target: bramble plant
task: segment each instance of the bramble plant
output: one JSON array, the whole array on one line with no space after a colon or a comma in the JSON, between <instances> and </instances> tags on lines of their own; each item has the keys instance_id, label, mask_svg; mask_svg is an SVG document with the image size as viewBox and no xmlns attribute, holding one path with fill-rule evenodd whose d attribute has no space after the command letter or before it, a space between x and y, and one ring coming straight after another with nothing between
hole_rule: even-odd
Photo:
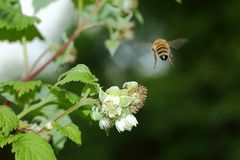
<instances>
[{"instance_id":1,"label":"bramble plant","mask_svg":"<svg viewBox=\"0 0 240 160\"><path fill-rule=\"evenodd\" d=\"M20 41L24 48L24 62L25 73L23 77L20 81L12 81L2 82L0 86L0 91L1 95L5 100L0 107L0 147L10 144L16 160L52 160L56 159L53 148L60 150L63 148L67 138L77 144L81 144L81 132L78 126L71 121L70 113L75 112L82 112L86 116L90 116L93 120L98 122L101 129L106 131L115 126L118 132L128 131L137 126L138 122L135 116L139 109L143 107L147 92L146 88L133 81L124 83L122 87L113 86L104 91L96 78L86 65L79 64L61 75L58 79L55 85L47 84L39 80L32 80L50 64L57 61L64 64L76 54L76 49L74 49L74 41L82 32L94 27L102 26L108 29L110 36L104 43L109 52L113 56L120 44L125 40L133 38L133 30L134 24L133 20L137 19L140 23L144 23L141 15L137 9L138 4L136 0L72 0L77 14L77 21L74 32L59 45L54 44L45 50L53 50L56 52L43 64L39 66L39 62L46 52L43 52L30 69L28 65L26 43L36 38L44 40L44 38L35 26L36 23L41 23L37 17L32 17L24 15L21 10L21 6L19 0L2 0L0 3L0 40L12 42ZM78 95L61 87L64 85L72 82L82 83L84 87L80 95ZM33 4L36 12L49 4L55 0L33 0Z\"/></svg>"}]
</instances>

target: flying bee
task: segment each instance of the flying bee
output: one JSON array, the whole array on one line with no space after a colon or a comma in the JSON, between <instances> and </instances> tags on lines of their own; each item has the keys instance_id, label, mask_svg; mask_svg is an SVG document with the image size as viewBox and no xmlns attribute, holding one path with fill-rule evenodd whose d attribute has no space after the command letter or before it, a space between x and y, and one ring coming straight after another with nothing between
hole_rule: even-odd
<instances>
[{"instance_id":1,"label":"flying bee","mask_svg":"<svg viewBox=\"0 0 240 160\"><path fill-rule=\"evenodd\" d=\"M171 65L174 66L173 63L173 58L171 50L173 47L173 49L177 49L181 47L181 46L189 40L185 39L179 39L171 41L167 41L164 39L158 39L154 41L152 45L152 49L154 56L154 68L155 68L157 61L157 56L163 61L164 61L168 60Z\"/></svg>"}]
</instances>

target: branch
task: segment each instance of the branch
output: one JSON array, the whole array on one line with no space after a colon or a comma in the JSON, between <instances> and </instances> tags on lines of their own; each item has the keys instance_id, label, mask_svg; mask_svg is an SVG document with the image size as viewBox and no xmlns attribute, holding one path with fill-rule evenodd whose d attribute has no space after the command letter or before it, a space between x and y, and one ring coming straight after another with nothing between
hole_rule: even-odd
<instances>
[{"instance_id":1,"label":"branch","mask_svg":"<svg viewBox=\"0 0 240 160\"><path fill-rule=\"evenodd\" d=\"M69 108L64 112L58 116L54 119L48 122L51 124L52 124L59 121L63 118L71 113L76 110L83 106L88 105L98 105L99 103L99 101L95 99L87 98L81 100L80 101L78 104L76 104ZM39 134L47 129L46 126L46 124L44 127L40 129L37 133Z\"/></svg>"},{"instance_id":2,"label":"branch","mask_svg":"<svg viewBox=\"0 0 240 160\"><path fill-rule=\"evenodd\" d=\"M53 61L59 56L63 54L68 47L75 39L82 30L81 27L78 27L69 38L67 42L53 55L50 59L37 69L33 72L27 75L20 80L24 82L31 80L35 77L43 70Z\"/></svg>"},{"instance_id":3,"label":"branch","mask_svg":"<svg viewBox=\"0 0 240 160\"><path fill-rule=\"evenodd\" d=\"M24 82L32 80L35 77L43 70L53 61L58 57L63 54L68 47L75 39L79 34L82 31L86 29L88 29L96 26L100 24L97 22L98 23L91 24L87 24L87 23L82 25L78 25L77 29L73 33L69 38L68 40L51 58L45 63L33 72L29 74L28 74L20 80ZM95 8L92 11L87 18L87 20L91 19L91 17L97 13L102 7L106 2L106 0L97 0L95 4Z\"/></svg>"},{"instance_id":4,"label":"branch","mask_svg":"<svg viewBox=\"0 0 240 160\"><path fill-rule=\"evenodd\" d=\"M31 71L32 73L38 64L49 50L50 50L50 46L48 46L40 55L33 64L31 68Z\"/></svg>"}]
</instances>

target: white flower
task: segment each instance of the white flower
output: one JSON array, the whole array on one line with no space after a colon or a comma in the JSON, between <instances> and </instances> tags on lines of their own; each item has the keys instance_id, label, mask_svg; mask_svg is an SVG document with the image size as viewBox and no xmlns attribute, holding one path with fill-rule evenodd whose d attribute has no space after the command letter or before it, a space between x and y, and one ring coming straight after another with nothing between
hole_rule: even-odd
<instances>
[{"instance_id":1,"label":"white flower","mask_svg":"<svg viewBox=\"0 0 240 160\"><path fill-rule=\"evenodd\" d=\"M116 121L115 123L116 129L117 127L118 132L123 132L125 129L125 123L123 118L121 119Z\"/></svg>"},{"instance_id":2,"label":"white flower","mask_svg":"<svg viewBox=\"0 0 240 160\"><path fill-rule=\"evenodd\" d=\"M117 127L118 132L123 132L125 130L131 131L132 127L134 126L136 127L138 123L137 120L134 115L130 114L125 117L120 119L115 122L116 129Z\"/></svg>"},{"instance_id":3,"label":"white flower","mask_svg":"<svg viewBox=\"0 0 240 160\"><path fill-rule=\"evenodd\" d=\"M101 111L103 114L104 115L110 118L114 118L120 115L121 115L122 111L122 108L118 107L120 106L115 105L111 102L107 102L109 103L103 103L102 106Z\"/></svg>"},{"instance_id":4,"label":"white flower","mask_svg":"<svg viewBox=\"0 0 240 160\"><path fill-rule=\"evenodd\" d=\"M134 115L130 114L126 116L125 119L125 120L129 125L134 126L136 127L138 123L138 122Z\"/></svg>"},{"instance_id":5,"label":"white flower","mask_svg":"<svg viewBox=\"0 0 240 160\"><path fill-rule=\"evenodd\" d=\"M111 127L111 123L109 119L105 118L104 118L100 120L99 123L99 127L102 129L106 129Z\"/></svg>"},{"instance_id":6,"label":"white flower","mask_svg":"<svg viewBox=\"0 0 240 160\"><path fill-rule=\"evenodd\" d=\"M113 103L115 105L119 105L120 101L120 97L118 96L107 95L103 102L104 103L109 102L109 101Z\"/></svg>"}]
</instances>

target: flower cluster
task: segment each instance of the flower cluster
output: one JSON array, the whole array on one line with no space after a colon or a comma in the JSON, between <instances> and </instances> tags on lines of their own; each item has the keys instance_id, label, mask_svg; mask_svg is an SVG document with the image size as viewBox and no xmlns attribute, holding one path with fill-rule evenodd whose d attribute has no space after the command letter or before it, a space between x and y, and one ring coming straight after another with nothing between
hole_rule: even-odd
<instances>
[{"instance_id":1,"label":"flower cluster","mask_svg":"<svg viewBox=\"0 0 240 160\"><path fill-rule=\"evenodd\" d=\"M102 129L108 129L114 126L115 124L115 126L119 132L122 132L126 130L131 131L132 127L137 125L138 121L137 120L133 114L136 114L139 109L143 107L145 99L146 99L147 90L145 87L141 86L136 82L127 82L123 85L123 89L119 89L119 87L115 86L111 87L104 92L100 87L99 96L99 98L101 102L101 106L93 107L91 116L93 120L99 121L99 127Z\"/></svg>"}]
</instances>

